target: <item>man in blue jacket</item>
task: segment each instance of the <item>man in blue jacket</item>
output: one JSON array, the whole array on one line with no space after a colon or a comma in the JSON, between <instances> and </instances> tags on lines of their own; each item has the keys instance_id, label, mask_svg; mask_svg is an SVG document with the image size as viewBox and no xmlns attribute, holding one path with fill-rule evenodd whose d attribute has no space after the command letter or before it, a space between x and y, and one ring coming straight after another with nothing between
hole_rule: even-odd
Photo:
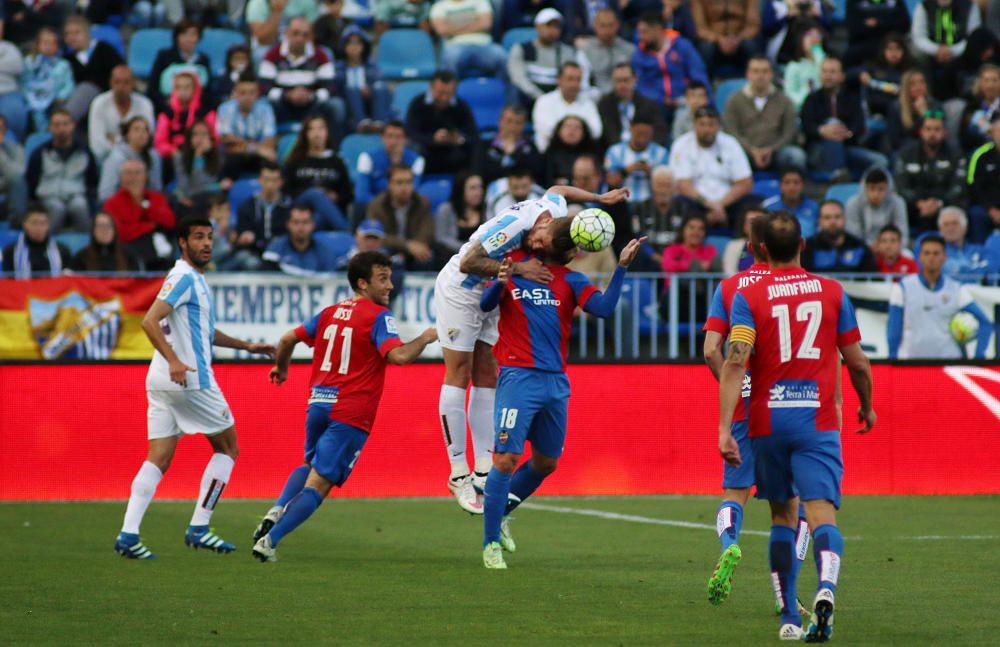
<instances>
[{"instance_id":1,"label":"man in blue jacket","mask_svg":"<svg viewBox=\"0 0 1000 647\"><path fill-rule=\"evenodd\" d=\"M632 64L637 76L636 91L663 106L667 120L672 120L673 112L682 100L687 83L694 80L701 81L707 87L711 87L704 63L694 45L676 31L666 29L661 15L657 11L643 14L638 23L639 45L632 58Z\"/></svg>"}]
</instances>

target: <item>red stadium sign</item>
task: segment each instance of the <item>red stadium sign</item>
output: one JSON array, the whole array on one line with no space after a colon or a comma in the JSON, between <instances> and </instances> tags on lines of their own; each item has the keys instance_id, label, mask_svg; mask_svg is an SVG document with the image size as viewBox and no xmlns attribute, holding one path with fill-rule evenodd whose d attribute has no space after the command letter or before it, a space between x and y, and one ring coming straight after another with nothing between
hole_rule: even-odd
<instances>
[{"instance_id":1,"label":"red stadium sign","mask_svg":"<svg viewBox=\"0 0 1000 647\"><path fill-rule=\"evenodd\" d=\"M722 464L716 452L717 387L705 367L680 365L580 365L569 367L573 389L566 450L559 469L545 484L543 494L567 495L683 493L718 494ZM127 498L131 481L146 452L144 365L0 365L0 500L86 500ZM904 367L874 366L878 427L868 436L857 435L851 414L858 407L845 375L845 494L1000 494L1000 474L991 452L1000 429L1000 370L975 367ZM448 464L436 412L443 365L431 364L388 369L385 396L370 440L347 486L336 496L369 497L445 495ZM308 365L293 365L288 383L278 388L267 383L267 365L218 365L216 374L236 417L241 450L226 497L275 497L289 471L301 462ZM158 498L194 498L208 453L208 442L195 438L184 440L170 470L158 489Z\"/></svg>"}]
</instances>

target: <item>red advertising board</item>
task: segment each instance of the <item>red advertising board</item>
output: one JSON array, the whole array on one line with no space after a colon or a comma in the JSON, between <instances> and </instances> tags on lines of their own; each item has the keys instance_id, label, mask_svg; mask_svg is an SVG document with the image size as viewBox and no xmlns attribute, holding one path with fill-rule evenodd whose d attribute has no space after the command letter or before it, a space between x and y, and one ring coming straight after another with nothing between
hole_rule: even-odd
<instances>
[{"instance_id":1,"label":"red advertising board","mask_svg":"<svg viewBox=\"0 0 1000 647\"><path fill-rule=\"evenodd\" d=\"M559 469L544 485L544 494L567 495L681 493L711 494L719 492L722 465L716 450L717 388L706 367L694 365L580 365L569 367L573 390L566 447ZM0 500L83 500L127 498L132 478L146 452L144 365L41 365L0 365ZM965 494L1000 493L1000 470L993 456L1000 427L1000 369L971 367L909 367L882 365L874 367L878 427L868 436L857 435L852 415L845 415L844 450L846 494ZM436 412L443 365L428 364L388 369L386 389L375 428L351 478L339 496L411 496L444 495L449 466ZM276 497L288 472L301 462L308 365L293 365L288 383L278 388L267 383L268 366L257 364L224 364L215 370L236 419L241 451L227 497ZM193 498L209 453L207 441L193 436L182 441L173 465L157 491L160 498ZM845 375L845 413L856 411L857 403Z\"/></svg>"}]
</instances>

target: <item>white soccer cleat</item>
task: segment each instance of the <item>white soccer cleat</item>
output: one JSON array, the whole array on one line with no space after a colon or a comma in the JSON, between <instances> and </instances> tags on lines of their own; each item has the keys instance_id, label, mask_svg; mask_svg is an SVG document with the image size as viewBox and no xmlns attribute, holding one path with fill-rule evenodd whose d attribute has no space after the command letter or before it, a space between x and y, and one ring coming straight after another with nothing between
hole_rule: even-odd
<instances>
[{"instance_id":1,"label":"white soccer cleat","mask_svg":"<svg viewBox=\"0 0 1000 647\"><path fill-rule=\"evenodd\" d=\"M789 623L781 626L779 630L779 640L786 641L797 641L802 640L805 634L804 633L800 626Z\"/></svg>"},{"instance_id":2,"label":"white soccer cleat","mask_svg":"<svg viewBox=\"0 0 1000 647\"><path fill-rule=\"evenodd\" d=\"M277 561L276 554L276 550L272 545L270 535L263 535L255 544L252 550L253 556L262 562L272 562Z\"/></svg>"},{"instance_id":3,"label":"white soccer cleat","mask_svg":"<svg viewBox=\"0 0 1000 647\"><path fill-rule=\"evenodd\" d=\"M826 642L831 638L833 630L834 614L834 594L831 590L824 588L818 591L814 601L813 609L809 625L805 635L806 642Z\"/></svg>"},{"instance_id":4,"label":"white soccer cleat","mask_svg":"<svg viewBox=\"0 0 1000 647\"><path fill-rule=\"evenodd\" d=\"M512 536L509 525L510 517L508 516L504 516L501 523L501 529L499 542L503 550L512 553L516 551L516 544Z\"/></svg>"},{"instance_id":5,"label":"white soccer cleat","mask_svg":"<svg viewBox=\"0 0 1000 647\"><path fill-rule=\"evenodd\" d=\"M256 528L253 534L253 541L256 542L269 532L278 522L284 514L284 508L280 506L273 506L268 511Z\"/></svg>"},{"instance_id":6,"label":"white soccer cleat","mask_svg":"<svg viewBox=\"0 0 1000 647\"><path fill-rule=\"evenodd\" d=\"M490 569L508 569L503 557L503 552L500 544L496 542L492 542L483 548L483 560L485 568Z\"/></svg>"},{"instance_id":7,"label":"white soccer cleat","mask_svg":"<svg viewBox=\"0 0 1000 647\"><path fill-rule=\"evenodd\" d=\"M488 472L475 472L472 476L472 485L475 492L480 495L484 495Z\"/></svg>"},{"instance_id":8,"label":"white soccer cleat","mask_svg":"<svg viewBox=\"0 0 1000 647\"><path fill-rule=\"evenodd\" d=\"M479 499L474 489L471 475L466 475L459 477L449 479L448 486L450 490L455 497L460 508L474 515L483 514L483 504Z\"/></svg>"}]
</instances>

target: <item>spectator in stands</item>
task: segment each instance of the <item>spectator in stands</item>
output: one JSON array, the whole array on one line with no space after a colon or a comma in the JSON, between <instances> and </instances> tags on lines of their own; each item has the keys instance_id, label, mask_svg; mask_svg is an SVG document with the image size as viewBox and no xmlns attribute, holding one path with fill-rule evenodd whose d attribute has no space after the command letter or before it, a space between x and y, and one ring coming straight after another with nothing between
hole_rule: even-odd
<instances>
[{"instance_id":1,"label":"spectator in stands","mask_svg":"<svg viewBox=\"0 0 1000 647\"><path fill-rule=\"evenodd\" d=\"M30 197L43 203L48 214L53 232L58 233L67 229L84 232L90 230L90 206L95 198L95 191L99 178L97 166L88 149L74 138L75 124L68 110L64 108L58 108L50 113L49 130L53 138L35 149L29 159L26 173Z\"/></svg>"},{"instance_id":2,"label":"spectator in stands","mask_svg":"<svg viewBox=\"0 0 1000 647\"><path fill-rule=\"evenodd\" d=\"M2 271L14 273L17 278L26 278L46 275L57 276L70 265L70 250L53 239L48 215L44 206L39 203L32 203L27 209L20 233L15 241L2 250Z\"/></svg>"},{"instance_id":3,"label":"spectator in stands","mask_svg":"<svg viewBox=\"0 0 1000 647\"><path fill-rule=\"evenodd\" d=\"M366 217L380 222L385 229L386 235L384 245L391 253L403 253L406 257L406 266L408 271L427 271L435 269L433 248L435 227L428 200L415 191L413 171L408 167L399 165L390 169L388 189L373 200L367 207Z\"/></svg>"},{"instance_id":4,"label":"spectator in stands","mask_svg":"<svg viewBox=\"0 0 1000 647\"><path fill-rule=\"evenodd\" d=\"M429 32L430 28L431 4L430 0L381 0L375 4L375 27L374 32L377 40L386 31L392 27L417 28Z\"/></svg>"},{"instance_id":5,"label":"spectator in stands","mask_svg":"<svg viewBox=\"0 0 1000 647\"><path fill-rule=\"evenodd\" d=\"M169 100L169 106L159 114L154 137L154 145L163 160L171 160L174 154L183 143L187 132L196 121L204 121L208 126L214 138L215 130L216 113L208 107L202 94L202 88L197 74L187 71L178 71L173 78L173 91Z\"/></svg>"},{"instance_id":6,"label":"spectator in stands","mask_svg":"<svg viewBox=\"0 0 1000 647\"><path fill-rule=\"evenodd\" d=\"M992 274L1000 273L1000 215L994 221L995 228L993 232L989 237L984 245L984 253L988 261L987 273Z\"/></svg>"},{"instance_id":7,"label":"spectator in stands","mask_svg":"<svg viewBox=\"0 0 1000 647\"><path fill-rule=\"evenodd\" d=\"M147 188L146 167L140 160L128 160L122 165L121 172L120 189L104 203L103 210L115 219L119 238L147 269L152 271L169 268L174 258L174 250L164 233L172 232L176 224L176 218L164 194Z\"/></svg>"},{"instance_id":8,"label":"spectator in stands","mask_svg":"<svg viewBox=\"0 0 1000 647\"><path fill-rule=\"evenodd\" d=\"M918 141L922 116L929 111L943 112L940 104L929 94L927 82L923 72L916 68L905 73L902 78L899 98L890 108L887 125L889 150L898 150L911 141Z\"/></svg>"},{"instance_id":9,"label":"spectator in stands","mask_svg":"<svg viewBox=\"0 0 1000 647\"><path fill-rule=\"evenodd\" d=\"M633 93L635 84L631 66L631 60L636 46L619 36L621 24L614 9L607 6L596 12L593 22L594 36L587 39L581 49L588 62L593 78L593 84L602 94L610 96L616 87L614 72L621 66L626 66L632 79L631 86ZM631 95L622 99L631 101Z\"/></svg>"},{"instance_id":10,"label":"spectator in stands","mask_svg":"<svg viewBox=\"0 0 1000 647\"><path fill-rule=\"evenodd\" d=\"M910 14L905 0L846 0L846 25L848 32L848 46L844 58L845 66L854 67L875 59L881 48L884 35L890 33L907 34L910 29Z\"/></svg>"},{"instance_id":11,"label":"spectator in stands","mask_svg":"<svg viewBox=\"0 0 1000 647\"><path fill-rule=\"evenodd\" d=\"M794 105L784 93L773 85L773 72L770 61L764 56L752 56L746 68L747 83L741 91L732 93L726 102L724 120L727 132L739 141L751 162L753 168L759 170L794 168L804 170L806 165L806 153L795 144L798 133L798 117Z\"/></svg>"},{"instance_id":12,"label":"spectator in stands","mask_svg":"<svg viewBox=\"0 0 1000 647\"><path fill-rule=\"evenodd\" d=\"M846 223L845 227L848 232L864 240L872 247L875 243L879 232L886 224L893 224L901 231L904 243L909 240L909 232L906 205L902 198L895 192L891 176L883 169L876 167L865 172L861 180L862 190L848 200L845 212Z\"/></svg>"},{"instance_id":13,"label":"spectator in stands","mask_svg":"<svg viewBox=\"0 0 1000 647\"><path fill-rule=\"evenodd\" d=\"M990 140L990 127L995 118L1000 116L1000 67L990 64L986 64L981 67L973 88L972 95L967 101L962 114L961 123L960 140L962 147L965 151L972 151Z\"/></svg>"},{"instance_id":14,"label":"spectator in stands","mask_svg":"<svg viewBox=\"0 0 1000 647\"><path fill-rule=\"evenodd\" d=\"M240 259L239 269L254 271L261 268L262 264L261 256L273 239L285 234L293 203L290 197L282 192L283 180L280 167L272 161L263 161L260 166L259 179L261 190L238 205L234 246Z\"/></svg>"},{"instance_id":15,"label":"spectator in stands","mask_svg":"<svg viewBox=\"0 0 1000 647\"><path fill-rule=\"evenodd\" d=\"M620 63L615 66L612 72L612 91L606 94L599 100L597 107L602 123L601 145L606 149L620 142L627 142L631 134L630 126L632 118L641 111L643 114L652 115L654 128L653 141L663 144L667 143L668 127L662 111L656 102L641 95L636 92L636 77L630 63Z\"/></svg>"},{"instance_id":16,"label":"spectator in stands","mask_svg":"<svg viewBox=\"0 0 1000 647\"><path fill-rule=\"evenodd\" d=\"M219 107L217 113L216 127L220 142L226 155L225 164L222 174L225 178L236 179L243 174L257 172L262 161L277 161L276 139L277 127L275 115L270 102L260 96L257 78L250 71L246 71L237 79L232 98L223 102Z\"/></svg>"},{"instance_id":17,"label":"spectator in stands","mask_svg":"<svg viewBox=\"0 0 1000 647\"><path fill-rule=\"evenodd\" d=\"M760 33L761 15L757 0L703 0L690 5L696 27L700 54L708 69L718 72L721 66L728 66L737 70L744 70L749 59L757 50L756 42Z\"/></svg>"},{"instance_id":18,"label":"spectator in stands","mask_svg":"<svg viewBox=\"0 0 1000 647\"><path fill-rule=\"evenodd\" d=\"M173 26L173 46L159 51L154 62L148 82L147 91L149 97L160 112L168 107L168 101L173 84L173 77L180 71L196 74L202 88L208 89L211 78L211 65L207 55L196 49L202 37L202 26L191 18L185 17Z\"/></svg>"},{"instance_id":19,"label":"spectator in stands","mask_svg":"<svg viewBox=\"0 0 1000 647\"><path fill-rule=\"evenodd\" d=\"M362 213L364 209L373 198L387 189L389 169L395 165L409 166L414 172L415 183L419 185L425 166L425 159L414 150L406 146L406 136L404 124L397 120L391 120L382 128L382 148L361 152L357 162L357 177L355 181L355 209ZM503 128L503 116L501 122L501 132Z\"/></svg>"},{"instance_id":20,"label":"spectator in stands","mask_svg":"<svg viewBox=\"0 0 1000 647\"><path fill-rule=\"evenodd\" d=\"M990 220L1000 220L1000 150L1000 117L991 124L990 132L992 140L978 148L971 157L967 176L967 190L971 228L969 236L973 242L983 242L988 234Z\"/></svg>"},{"instance_id":21,"label":"spectator in stands","mask_svg":"<svg viewBox=\"0 0 1000 647\"><path fill-rule=\"evenodd\" d=\"M25 99L20 90L19 84L24 68L24 59L18 47L7 40L0 40L0 113L7 121L9 129L21 140L25 139L28 124Z\"/></svg>"},{"instance_id":22,"label":"spectator in stands","mask_svg":"<svg viewBox=\"0 0 1000 647\"><path fill-rule=\"evenodd\" d=\"M762 205L769 213L777 210L787 211L795 215L800 225L802 238L807 239L816 233L819 207L817 203L805 195L805 179L802 171L795 168L789 168L782 171L780 178L780 194L764 201Z\"/></svg>"},{"instance_id":23,"label":"spectator in stands","mask_svg":"<svg viewBox=\"0 0 1000 647\"><path fill-rule=\"evenodd\" d=\"M600 193L606 190L603 171L600 164L600 158L596 155L584 154L577 157L572 166L572 184L587 191L594 193ZM632 221L628 203L624 201L611 205L603 205L595 202L591 203L584 203L580 205L583 209L598 208L607 212L612 218L615 224L615 236L612 242L612 248L616 255L633 238Z\"/></svg>"},{"instance_id":24,"label":"spectator in stands","mask_svg":"<svg viewBox=\"0 0 1000 647\"><path fill-rule=\"evenodd\" d=\"M202 25L238 25L243 17L245 5L244 0L162 0L165 11L165 19L168 24L176 24L185 16L193 18Z\"/></svg>"},{"instance_id":25,"label":"spectator in stands","mask_svg":"<svg viewBox=\"0 0 1000 647\"><path fill-rule=\"evenodd\" d=\"M823 0L764 0L761 4L761 29L765 44L765 52L769 59L780 65L784 65L792 60L802 33L813 28L818 28L826 34L832 31L833 5Z\"/></svg>"},{"instance_id":26,"label":"spectator in stands","mask_svg":"<svg viewBox=\"0 0 1000 647\"><path fill-rule=\"evenodd\" d=\"M665 28L675 31L692 43L697 40L697 30L690 6L690 0L630 0L626 13L628 13L628 9L635 5L634 17L639 18L649 10L659 11Z\"/></svg>"},{"instance_id":27,"label":"spectator in stands","mask_svg":"<svg viewBox=\"0 0 1000 647\"><path fill-rule=\"evenodd\" d=\"M248 68L252 73L250 49L246 45L239 44L231 46L227 51L224 74L215 77L211 85L212 95L222 101L231 97L238 79Z\"/></svg>"},{"instance_id":28,"label":"spectator in stands","mask_svg":"<svg viewBox=\"0 0 1000 647\"><path fill-rule=\"evenodd\" d=\"M30 42L35 36L38 30L43 27L56 28L63 23L68 7L66 3L54 2L40 2L29 0L7 0L0 5L0 36L21 43Z\"/></svg>"},{"instance_id":29,"label":"spectator in stands","mask_svg":"<svg viewBox=\"0 0 1000 647\"><path fill-rule=\"evenodd\" d=\"M841 62L837 57L827 57L821 67L821 88L811 93L802 106L801 116L802 128L806 135L811 165L816 169L832 173L832 183L847 181L850 177L850 168L858 174L873 166L887 167L889 161L881 154L861 147L866 130L865 113L860 94L855 88L844 84L844 74Z\"/></svg>"},{"instance_id":30,"label":"spectator in stands","mask_svg":"<svg viewBox=\"0 0 1000 647\"><path fill-rule=\"evenodd\" d=\"M533 41L515 44L510 51L507 60L507 72L511 83L518 91L520 102L529 108L541 95L556 90L558 77L565 63L583 58L575 49L559 40L562 32L563 19L561 14L553 8L545 8L538 12L534 19L536 37Z\"/></svg>"},{"instance_id":31,"label":"spectator in stands","mask_svg":"<svg viewBox=\"0 0 1000 647\"><path fill-rule=\"evenodd\" d=\"M899 193L908 207L910 229L913 234L934 229L938 212L946 205L956 205L964 202L965 160L947 143L943 112L929 111L924 114L920 129L920 140L910 142L898 153L895 175Z\"/></svg>"},{"instance_id":32,"label":"spectator in stands","mask_svg":"<svg viewBox=\"0 0 1000 647\"><path fill-rule=\"evenodd\" d=\"M341 258L347 250L341 250L327 238L315 235L316 226L311 208L305 204L297 204L291 208L287 223L287 234L273 238L262 255L263 265L261 269L270 270L279 270L286 273L302 275L333 272L338 269Z\"/></svg>"},{"instance_id":33,"label":"spectator in stands","mask_svg":"<svg viewBox=\"0 0 1000 647\"><path fill-rule=\"evenodd\" d=\"M7 222L17 222L24 213L27 207L27 199L28 191L24 173L26 160L24 147L8 135L6 118L0 115L0 198L4 199L3 209Z\"/></svg>"},{"instance_id":34,"label":"spectator in stands","mask_svg":"<svg viewBox=\"0 0 1000 647\"><path fill-rule=\"evenodd\" d=\"M377 66L370 61L371 45L368 35L359 28L351 26L344 33L342 44L344 58L336 63L336 77L341 83L348 108L348 126L350 130L366 133L380 132L386 121L390 118L392 92L383 80Z\"/></svg>"},{"instance_id":35,"label":"spectator in stands","mask_svg":"<svg viewBox=\"0 0 1000 647\"><path fill-rule=\"evenodd\" d=\"M473 69L478 70L478 75L506 79L506 52L499 44L493 43L490 35L493 21L493 8L490 0L435 0L430 13L430 19L433 29L442 40L441 65L459 76L472 76L468 72Z\"/></svg>"},{"instance_id":36,"label":"spectator in stands","mask_svg":"<svg viewBox=\"0 0 1000 647\"><path fill-rule=\"evenodd\" d=\"M880 273L895 274L906 274L915 273L920 270L917 264L912 258L903 255L903 235L899 228L890 223L880 228L874 247L876 264Z\"/></svg>"},{"instance_id":37,"label":"spectator in stands","mask_svg":"<svg viewBox=\"0 0 1000 647\"><path fill-rule=\"evenodd\" d=\"M731 276L750 267L755 262L753 256L748 249L748 244L752 223L756 218L765 216L768 212L760 205L751 204L744 209L737 222L736 230L740 235L727 242L722 252L721 265L722 272L727 276Z\"/></svg>"},{"instance_id":38,"label":"spectator in stands","mask_svg":"<svg viewBox=\"0 0 1000 647\"><path fill-rule=\"evenodd\" d=\"M656 272L662 265L662 250L675 241L684 215L680 202L674 199L674 180L672 172L668 166L661 165L654 168L651 174L651 197L634 207L633 228L637 234L649 237L648 246L644 246L642 255L651 259L655 264Z\"/></svg>"},{"instance_id":39,"label":"spectator in stands","mask_svg":"<svg viewBox=\"0 0 1000 647\"><path fill-rule=\"evenodd\" d=\"M506 175L507 170L513 166L522 166L529 169L532 175L540 178L543 174L543 160L533 142L525 135L526 111L519 105L511 104L505 106L500 116L497 135L488 143L481 141L475 167L485 183L488 184Z\"/></svg>"},{"instance_id":40,"label":"spectator in stands","mask_svg":"<svg viewBox=\"0 0 1000 647\"><path fill-rule=\"evenodd\" d=\"M434 217L436 245L440 247L442 255L449 257L457 252L463 245L469 241L471 236L485 220L485 187L482 177L471 171L464 171L455 176L450 199L439 205Z\"/></svg>"},{"instance_id":41,"label":"spectator in stands","mask_svg":"<svg viewBox=\"0 0 1000 647\"><path fill-rule=\"evenodd\" d=\"M415 97L408 107L406 118L406 133L426 160L426 173L455 173L462 169L471 167L478 131L471 109L466 101L455 95L457 84L455 74L446 70L439 70L432 76L430 88L426 94Z\"/></svg>"},{"instance_id":42,"label":"spectator in stands","mask_svg":"<svg viewBox=\"0 0 1000 647\"><path fill-rule=\"evenodd\" d=\"M796 108L801 108L809 94L819 89L821 84L820 76L822 63L826 58L826 54L823 44L823 33L816 25L804 30L796 37L793 59L786 64L783 79L784 92L792 101Z\"/></svg>"},{"instance_id":43,"label":"spectator in stands","mask_svg":"<svg viewBox=\"0 0 1000 647\"><path fill-rule=\"evenodd\" d=\"M255 54L254 58L278 44L287 28L291 27L291 21L297 17L303 18L311 24L319 16L318 3L314 0L248 0L246 6L246 20L252 39L252 46Z\"/></svg>"},{"instance_id":44,"label":"spectator in stands","mask_svg":"<svg viewBox=\"0 0 1000 647\"><path fill-rule=\"evenodd\" d=\"M209 202L209 211L208 216L213 226L213 238L212 259L213 269L219 271L235 271L244 269L238 258L239 253L250 254L246 252L238 252L235 248L235 234L230 225L232 213L227 193L221 192L214 195Z\"/></svg>"},{"instance_id":45,"label":"spectator in stands","mask_svg":"<svg viewBox=\"0 0 1000 647\"><path fill-rule=\"evenodd\" d=\"M962 70L966 67L961 60L965 55L971 36L981 25L981 13L976 3L971 0L923 0L914 5L910 36L917 53L925 60L927 68L931 71L931 85L934 96L944 100L956 97L962 90Z\"/></svg>"},{"instance_id":46,"label":"spectator in stands","mask_svg":"<svg viewBox=\"0 0 1000 647\"><path fill-rule=\"evenodd\" d=\"M66 47L65 57L73 70L75 88L65 104L75 122L80 122L86 117L91 103L97 95L108 90L112 72L116 66L125 63L118 51L110 44L92 38L90 31L90 23L82 16L75 15L67 18L63 27L63 36Z\"/></svg>"},{"instance_id":47,"label":"spectator in stands","mask_svg":"<svg viewBox=\"0 0 1000 647\"><path fill-rule=\"evenodd\" d=\"M91 228L91 238L89 244L77 252L70 262L70 269L79 272L130 272L140 270L138 260L124 248L118 236L114 219L108 214L104 212L98 212L94 218Z\"/></svg>"},{"instance_id":48,"label":"spectator in stands","mask_svg":"<svg viewBox=\"0 0 1000 647\"><path fill-rule=\"evenodd\" d=\"M639 93L662 105L666 119L672 120L674 111L684 94L689 82L698 81L709 87L709 81L704 62L693 44L676 32L665 29L663 17L658 13L650 12L640 18L638 27L639 39L638 49L633 53L632 64L637 76L637 89Z\"/></svg>"},{"instance_id":49,"label":"spectator in stands","mask_svg":"<svg viewBox=\"0 0 1000 647\"><path fill-rule=\"evenodd\" d=\"M872 250L864 241L846 232L843 206L838 200L828 200L821 201L820 206L817 233L806 240L806 246L802 256L802 265L806 270L823 274L839 272L876 272L877 268Z\"/></svg>"},{"instance_id":50,"label":"spectator in stands","mask_svg":"<svg viewBox=\"0 0 1000 647\"><path fill-rule=\"evenodd\" d=\"M97 195L99 202L105 201L119 189L121 167L126 160L141 160L147 169L148 187L155 191L163 191L163 176L162 161L159 155L152 146L152 139L149 125L144 116L136 116L130 118L121 126L120 136L121 140L114 147L101 166L101 172Z\"/></svg>"},{"instance_id":51,"label":"spectator in stands","mask_svg":"<svg viewBox=\"0 0 1000 647\"><path fill-rule=\"evenodd\" d=\"M653 141L654 130L652 114L636 113L630 124L631 135L629 141L616 144L607 150L604 163L608 185L615 188L624 186L630 190L629 202L636 203L644 201L651 197L651 171L657 166L667 164L669 160L669 152L665 147Z\"/></svg>"},{"instance_id":52,"label":"spectator in stands","mask_svg":"<svg viewBox=\"0 0 1000 647\"><path fill-rule=\"evenodd\" d=\"M709 105L709 92L705 84L699 81L690 81L685 89L683 103L675 110L671 128L671 141L676 142L684 135L693 131L694 114L698 109Z\"/></svg>"},{"instance_id":53,"label":"spectator in stands","mask_svg":"<svg viewBox=\"0 0 1000 647\"><path fill-rule=\"evenodd\" d=\"M313 23L314 37L314 44L329 48L334 54L335 59L341 59L344 54L342 47L342 36L346 29L352 24L350 19L346 18L342 15L344 4L344 0L323 0L320 15ZM392 2L379 3L378 10Z\"/></svg>"},{"instance_id":54,"label":"spectator in stands","mask_svg":"<svg viewBox=\"0 0 1000 647\"><path fill-rule=\"evenodd\" d=\"M156 123L153 104L146 96L135 91L134 77L130 68L123 63L113 68L110 80L111 89L96 96L90 106L88 121L88 139L90 150L100 164L104 161L123 137L123 127L135 117L144 118L150 133ZM158 176L158 172L150 174Z\"/></svg>"},{"instance_id":55,"label":"spectator in stands","mask_svg":"<svg viewBox=\"0 0 1000 647\"><path fill-rule=\"evenodd\" d=\"M568 184L571 177L574 160L581 155L598 155L598 146L587 125L580 117L568 115L557 124L554 136L550 145L544 156L545 166L544 182L547 187L558 184Z\"/></svg>"},{"instance_id":56,"label":"spectator in stands","mask_svg":"<svg viewBox=\"0 0 1000 647\"><path fill-rule=\"evenodd\" d=\"M856 80L863 89L866 99L869 116L887 117L891 107L898 99L903 74L913 68L913 60L909 53L905 36L897 33L889 33L883 38L881 47L876 57L858 66L851 71L850 80Z\"/></svg>"},{"instance_id":57,"label":"spectator in stands","mask_svg":"<svg viewBox=\"0 0 1000 647\"><path fill-rule=\"evenodd\" d=\"M685 209L704 215L711 229L725 234L731 230L742 208L742 201L751 193L753 181L749 162L738 141L731 136L720 131L720 120L718 112L713 106L704 106L695 113L694 131L685 135L675 142L670 155L670 164L681 200L685 202Z\"/></svg>"},{"instance_id":58,"label":"spectator in stands","mask_svg":"<svg viewBox=\"0 0 1000 647\"><path fill-rule=\"evenodd\" d=\"M698 214L690 214L684 219L679 232L678 241L668 246L662 251L661 272L678 274L718 272L722 264L715 247L706 243L707 223L704 217ZM707 282L678 280L679 302L686 305L694 299L696 316L705 316L710 295ZM660 306L661 316L669 320L669 298L662 298ZM667 278L663 283L664 297L670 288L671 281Z\"/></svg>"},{"instance_id":59,"label":"spectator in stands","mask_svg":"<svg viewBox=\"0 0 1000 647\"><path fill-rule=\"evenodd\" d=\"M535 183L530 169L519 166L512 166L507 169L507 177L500 178L489 184L487 188L487 207L486 220L498 215L509 206L522 201L541 198L544 194L544 188Z\"/></svg>"},{"instance_id":60,"label":"spectator in stands","mask_svg":"<svg viewBox=\"0 0 1000 647\"><path fill-rule=\"evenodd\" d=\"M126 16L126 22L136 29L156 28L166 23L166 7L164 3L153 0L139 0L130 3L129 10ZM107 5L112 5L120 3L124 6L126 0L111 0ZM91 4L101 5L100 0L90 0Z\"/></svg>"},{"instance_id":61,"label":"spectator in stands","mask_svg":"<svg viewBox=\"0 0 1000 647\"><path fill-rule=\"evenodd\" d=\"M318 114L307 118L304 122L296 142L284 166L285 188L298 204L308 204L315 217L316 226L322 230L350 231L351 227L346 214L353 197L353 188L348 171L344 162L334 149L328 124L324 117Z\"/></svg>"},{"instance_id":62,"label":"spectator in stands","mask_svg":"<svg viewBox=\"0 0 1000 647\"><path fill-rule=\"evenodd\" d=\"M47 128L49 110L54 107L59 107L68 99L74 88L73 74L68 62L59 55L59 41L57 32L45 26L36 34L33 53L24 59L24 70L20 80L20 86L32 118L33 131L42 132Z\"/></svg>"},{"instance_id":63,"label":"spectator in stands","mask_svg":"<svg viewBox=\"0 0 1000 647\"><path fill-rule=\"evenodd\" d=\"M565 117L571 115L579 117L586 123L592 137L600 138L602 131L601 119L593 100L581 93L583 70L578 63L572 61L563 63L559 73L557 89L543 95L536 100L532 112L532 119L535 131L535 143L538 150L545 153L557 125Z\"/></svg>"},{"instance_id":64,"label":"spectator in stands","mask_svg":"<svg viewBox=\"0 0 1000 647\"><path fill-rule=\"evenodd\" d=\"M187 131L184 142L174 154L172 160L175 187L172 193L172 208L179 218L207 212L210 198L221 189L226 191L233 181L227 179L220 186L220 177L223 165L223 157L221 151L214 143L210 127L203 121L196 121Z\"/></svg>"},{"instance_id":65,"label":"spectator in stands","mask_svg":"<svg viewBox=\"0 0 1000 647\"><path fill-rule=\"evenodd\" d=\"M985 273L989 265L989 260L982 245L971 242L967 239L968 225L968 219L964 211L957 207L948 206L942 209L938 217L938 229L946 244L947 260L944 267L945 274L953 278L964 280L969 280Z\"/></svg>"}]
</instances>

